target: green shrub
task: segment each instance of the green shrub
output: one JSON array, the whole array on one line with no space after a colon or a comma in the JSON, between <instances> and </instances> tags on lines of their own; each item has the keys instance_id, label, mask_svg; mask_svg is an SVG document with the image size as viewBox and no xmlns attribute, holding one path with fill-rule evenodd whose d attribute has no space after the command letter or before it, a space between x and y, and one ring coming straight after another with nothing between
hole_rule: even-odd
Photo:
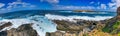
<instances>
[{"instance_id":1,"label":"green shrub","mask_svg":"<svg viewBox=\"0 0 120 36\"><path fill-rule=\"evenodd\" d=\"M120 24L120 21L117 21L113 26L114 29L117 29Z\"/></svg>"}]
</instances>

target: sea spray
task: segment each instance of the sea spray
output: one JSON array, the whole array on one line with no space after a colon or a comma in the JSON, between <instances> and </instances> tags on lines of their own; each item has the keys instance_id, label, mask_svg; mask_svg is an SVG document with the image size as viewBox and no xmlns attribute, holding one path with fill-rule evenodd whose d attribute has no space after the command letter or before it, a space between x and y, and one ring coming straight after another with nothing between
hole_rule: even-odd
<instances>
[{"instance_id":1,"label":"sea spray","mask_svg":"<svg viewBox=\"0 0 120 36\"><path fill-rule=\"evenodd\" d=\"M47 19L47 18L43 16L35 15L36 16L26 17L28 18L15 19L6 19L0 20L0 22L11 22L12 24L12 26L6 27L1 30L0 31L2 31L9 30L13 28L17 28L22 25L25 24L33 23L32 28L33 26L34 31L35 29L39 35L40 36L45 36L46 32L55 32L56 30L56 24L55 24L51 21ZM36 20L37 20L37 21L36 22Z\"/></svg>"}]
</instances>

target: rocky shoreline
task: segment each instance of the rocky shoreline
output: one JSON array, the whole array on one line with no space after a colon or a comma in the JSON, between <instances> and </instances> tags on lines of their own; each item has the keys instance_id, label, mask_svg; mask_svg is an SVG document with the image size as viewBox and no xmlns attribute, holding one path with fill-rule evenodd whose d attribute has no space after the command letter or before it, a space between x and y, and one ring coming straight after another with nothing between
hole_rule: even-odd
<instances>
[{"instance_id":1,"label":"rocky shoreline","mask_svg":"<svg viewBox=\"0 0 120 36\"><path fill-rule=\"evenodd\" d=\"M93 36L93 35L97 35L97 34L92 34L96 32L100 32L101 29L105 28L105 27L109 27L109 28L114 25L115 22L119 21L120 19L119 17L120 17L120 7L118 8L117 13L118 13L117 16L114 17L115 18L107 19L107 20L102 20L102 21L88 21L88 20L75 19L77 20L77 22L71 22L66 20L53 20L53 22L55 22L58 26L57 26L58 31L55 32L52 32L52 33L46 33L46 36ZM110 34L107 33L104 34L104 32L101 32L103 36L107 35L106 36L110 36ZM118 35L112 35L112 36L118 36ZM98 35L98 36L101 36L101 35ZM63 30L64 32L62 32ZM99 34L99 33L98 34ZM87 35L86 34L87 34ZM104 34L104 35L103 34Z\"/></svg>"},{"instance_id":2,"label":"rocky shoreline","mask_svg":"<svg viewBox=\"0 0 120 36\"><path fill-rule=\"evenodd\" d=\"M12 28L12 29L0 32L0 36L38 36L37 32L30 26L33 24L25 24L20 26L16 29L17 28ZM1 30L6 27L11 26L13 24L10 22L6 23L5 23L1 26L0 27Z\"/></svg>"},{"instance_id":3,"label":"rocky shoreline","mask_svg":"<svg viewBox=\"0 0 120 36\"><path fill-rule=\"evenodd\" d=\"M96 28L98 31L97 31L98 32L101 32L99 30L104 29L102 28L106 27L110 27L109 28L117 21L120 21L120 8L118 8L117 13L118 13L116 17L106 20L98 21L92 21L77 19L73 19L77 21L78 22L73 22L66 20L52 20L56 25L57 23L57 31L55 32L48 32L47 31L46 36L88 36L85 34L90 34L88 35L94 34L91 32L97 32L96 31ZM0 32L0 36L39 36L37 32L33 29L31 25L33 24L30 23L28 24L24 24L20 26L17 28L13 28L9 30L3 31ZM5 23L1 23L0 26L0 30L4 29L3 28L11 26L13 24L11 22L7 22ZM104 35L106 35L105 33Z\"/></svg>"},{"instance_id":4,"label":"rocky shoreline","mask_svg":"<svg viewBox=\"0 0 120 36\"><path fill-rule=\"evenodd\" d=\"M86 33L90 32L95 29L98 28L103 28L105 25L105 20L103 21L84 21L86 20L82 21L84 20L80 21L76 22L77 23L68 21L62 20L53 20L53 23L54 21L57 25L57 27L58 31L51 33L45 33L48 34L45 36L49 36L48 35L51 36L58 36L56 35L65 36L70 36L68 35L75 36L83 36L84 33ZM60 32L63 31L65 32ZM71 35L71 33L72 33L72 34Z\"/></svg>"}]
</instances>

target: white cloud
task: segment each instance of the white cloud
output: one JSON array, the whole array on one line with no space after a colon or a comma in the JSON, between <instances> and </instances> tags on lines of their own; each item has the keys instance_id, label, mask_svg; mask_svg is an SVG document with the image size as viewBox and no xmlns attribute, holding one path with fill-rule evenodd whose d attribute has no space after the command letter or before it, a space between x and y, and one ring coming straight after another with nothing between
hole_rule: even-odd
<instances>
[{"instance_id":1,"label":"white cloud","mask_svg":"<svg viewBox=\"0 0 120 36\"><path fill-rule=\"evenodd\" d=\"M13 3L8 3L8 7L6 8L14 8L25 7L35 7L35 6L29 3L21 2L11 2Z\"/></svg>"},{"instance_id":2,"label":"white cloud","mask_svg":"<svg viewBox=\"0 0 120 36\"><path fill-rule=\"evenodd\" d=\"M100 4L100 6L95 6L97 7L93 6L78 6L70 5L66 6L62 5L58 5L53 8L58 9L64 9L67 10L65 9L70 10L74 10L79 9L77 10L81 9L88 10L93 10L104 9L108 9L107 6L108 8L107 4ZM114 8L116 7L112 7L112 9Z\"/></svg>"},{"instance_id":3,"label":"white cloud","mask_svg":"<svg viewBox=\"0 0 120 36\"><path fill-rule=\"evenodd\" d=\"M110 0L112 1L108 3L109 8L111 9L115 9L116 11L117 7L120 7L120 0Z\"/></svg>"},{"instance_id":4,"label":"white cloud","mask_svg":"<svg viewBox=\"0 0 120 36\"><path fill-rule=\"evenodd\" d=\"M107 8L106 4L102 4L100 5L101 9L106 9Z\"/></svg>"},{"instance_id":5,"label":"white cloud","mask_svg":"<svg viewBox=\"0 0 120 36\"><path fill-rule=\"evenodd\" d=\"M39 0L42 2L46 2L55 4L59 3L59 0Z\"/></svg>"},{"instance_id":6,"label":"white cloud","mask_svg":"<svg viewBox=\"0 0 120 36\"><path fill-rule=\"evenodd\" d=\"M0 3L0 8L1 8L6 5L2 3Z\"/></svg>"},{"instance_id":7,"label":"white cloud","mask_svg":"<svg viewBox=\"0 0 120 36\"><path fill-rule=\"evenodd\" d=\"M16 2L8 3L6 6L6 7L0 9L1 12L0 13L4 13L10 11L11 11L24 10L35 9L36 7L36 6L29 3L18 1L14 1ZM24 9L21 9L22 8ZM17 10L14 10L15 9Z\"/></svg>"},{"instance_id":8,"label":"white cloud","mask_svg":"<svg viewBox=\"0 0 120 36\"><path fill-rule=\"evenodd\" d=\"M73 5L70 6L58 5L53 8L57 9L61 9L70 10L81 9L95 9L95 7L91 6L71 6Z\"/></svg>"},{"instance_id":9,"label":"white cloud","mask_svg":"<svg viewBox=\"0 0 120 36\"><path fill-rule=\"evenodd\" d=\"M91 4L96 3L92 1L92 2L89 3Z\"/></svg>"},{"instance_id":10,"label":"white cloud","mask_svg":"<svg viewBox=\"0 0 120 36\"><path fill-rule=\"evenodd\" d=\"M120 7L120 0L116 0L117 4L117 7Z\"/></svg>"},{"instance_id":11,"label":"white cloud","mask_svg":"<svg viewBox=\"0 0 120 36\"><path fill-rule=\"evenodd\" d=\"M114 6L119 7L120 7L120 0L110 0L117 5Z\"/></svg>"},{"instance_id":12,"label":"white cloud","mask_svg":"<svg viewBox=\"0 0 120 36\"><path fill-rule=\"evenodd\" d=\"M109 7L113 7L116 6L116 3L108 3Z\"/></svg>"}]
</instances>

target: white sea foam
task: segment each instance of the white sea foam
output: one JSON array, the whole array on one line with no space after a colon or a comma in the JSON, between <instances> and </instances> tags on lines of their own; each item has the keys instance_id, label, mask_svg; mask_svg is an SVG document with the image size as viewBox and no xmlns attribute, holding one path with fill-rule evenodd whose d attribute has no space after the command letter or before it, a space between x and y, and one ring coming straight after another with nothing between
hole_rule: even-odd
<instances>
[{"instance_id":1,"label":"white sea foam","mask_svg":"<svg viewBox=\"0 0 120 36\"><path fill-rule=\"evenodd\" d=\"M113 18L113 16L97 16L93 17L85 16L65 16L57 15L47 14L45 15L48 19L55 20L64 20L75 21L74 19L80 19L87 20L98 21L108 19Z\"/></svg>"},{"instance_id":2,"label":"white sea foam","mask_svg":"<svg viewBox=\"0 0 120 36\"><path fill-rule=\"evenodd\" d=\"M43 16L35 15L37 16L32 16L27 18L15 19L4 19L0 21L1 22L11 22L12 24L12 26L6 27L4 29L0 30L1 31L10 30L12 28L17 28L22 25L25 24L33 23L32 28L33 26L34 31L35 29L39 35L40 36L45 36L46 32L55 32L56 30L56 25L49 20Z\"/></svg>"}]
</instances>

